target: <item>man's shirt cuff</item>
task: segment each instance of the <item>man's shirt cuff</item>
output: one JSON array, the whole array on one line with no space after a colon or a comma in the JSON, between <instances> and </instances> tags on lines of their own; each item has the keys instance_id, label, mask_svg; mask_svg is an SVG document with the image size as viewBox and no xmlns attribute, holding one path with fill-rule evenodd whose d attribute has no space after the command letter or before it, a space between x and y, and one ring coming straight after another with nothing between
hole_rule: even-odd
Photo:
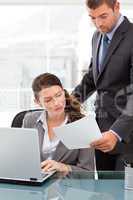
<instances>
[{"instance_id":1,"label":"man's shirt cuff","mask_svg":"<svg viewBox=\"0 0 133 200\"><path fill-rule=\"evenodd\" d=\"M116 136L118 139L120 143L122 141L122 139L115 131L111 130L110 130L115 136L116 134Z\"/></svg>"}]
</instances>

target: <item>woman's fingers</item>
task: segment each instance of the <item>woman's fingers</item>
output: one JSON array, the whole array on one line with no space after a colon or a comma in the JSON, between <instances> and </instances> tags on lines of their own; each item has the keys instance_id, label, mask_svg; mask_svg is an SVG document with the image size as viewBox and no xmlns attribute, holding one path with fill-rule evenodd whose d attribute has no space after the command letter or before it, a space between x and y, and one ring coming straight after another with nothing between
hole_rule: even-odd
<instances>
[{"instance_id":1,"label":"woman's fingers","mask_svg":"<svg viewBox=\"0 0 133 200\"><path fill-rule=\"evenodd\" d=\"M47 161L43 161L41 164L41 166L42 170L46 172L47 171L51 171L55 170L61 172L68 172L70 170L71 172L71 168L69 167L68 166L68 165L58 162L57 162L53 160L45 160Z\"/></svg>"},{"instance_id":2,"label":"woman's fingers","mask_svg":"<svg viewBox=\"0 0 133 200\"><path fill-rule=\"evenodd\" d=\"M41 164L41 167L43 171L48 171L48 170L52 165L51 161L50 163L49 160L45 160L47 161L43 161Z\"/></svg>"},{"instance_id":3,"label":"woman's fingers","mask_svg":"<svg viewBox=\"0 0 133 200\"><path fill-rule=\"evenodd\" d=\"M47 161L43 161L41 164L41 167L43 171L51 171L57 169L56 165L56 161L50 160L45 160Z\"/></svg>"}]
</instances>

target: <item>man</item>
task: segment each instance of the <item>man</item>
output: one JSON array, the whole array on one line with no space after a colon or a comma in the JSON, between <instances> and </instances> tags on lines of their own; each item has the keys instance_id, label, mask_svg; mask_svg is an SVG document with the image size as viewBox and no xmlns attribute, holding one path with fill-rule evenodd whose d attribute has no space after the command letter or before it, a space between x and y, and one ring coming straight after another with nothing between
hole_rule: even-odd
<instances>
[{"instance_id":1,"label":"man","mask_svg":"<svg viewBox=\"0 0 133 200\"><path fill-rule=\"evenodd\" d=\"M97 95L95 105L96 119L101 130L103 136L100 140L95 141L91 144L96 150L96 162L97 170L124 170L124 159L129 158L133 160L133 124L133 89L132 85L133 79L133 26L126 17L120 14L120 3L116 0L87 0L86 3L89 15L97 30L94 34L92 40L92 57L90 65L88 71L84 76L81 82L75 89L72 93L83 103L92 93L96 91Z\"/></svg>"}]
</instances>

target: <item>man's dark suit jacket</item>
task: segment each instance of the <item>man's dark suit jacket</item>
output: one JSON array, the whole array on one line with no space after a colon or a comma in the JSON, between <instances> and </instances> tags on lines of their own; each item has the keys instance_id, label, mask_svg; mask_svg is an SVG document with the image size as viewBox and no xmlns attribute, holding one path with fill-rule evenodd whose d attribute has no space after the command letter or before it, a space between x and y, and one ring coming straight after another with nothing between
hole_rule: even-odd
<instances>
[{"instance_id":1,"label":"man's dark suit jacket","mask_svg":"<svg viewBox=\"0 0 133 200\"><path fill-rule=\"evenodd\" d=\"M84 102L93 92L97 91L97 95L95 105L95 110L98 123L100 128L102 132L110 129L114 131L121 137L122 141L117 144L114 150L109 153L114 154L119 154L124 155L129 154L133 157L133 110L133 48L133 25L129 22L126 16L124 20L114 34L112 39L107 53L103 63L102 69L100 73L98 73L97 68L97 61L98 53L101 37L102 36L100 32L95 32L93 36L92 43L92 57L90 65L88 71L84 76L81 82L75 89L73 93L80 101L80 102Z\"/></svg>"}]
</instances>

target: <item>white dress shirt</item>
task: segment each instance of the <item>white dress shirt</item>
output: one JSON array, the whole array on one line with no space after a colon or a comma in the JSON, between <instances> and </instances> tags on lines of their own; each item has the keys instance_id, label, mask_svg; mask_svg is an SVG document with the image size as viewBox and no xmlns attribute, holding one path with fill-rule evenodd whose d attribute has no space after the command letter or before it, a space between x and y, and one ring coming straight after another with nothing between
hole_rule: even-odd
<instances>
[{"instance_id":1,"label":"white dress shirt","mask_svg":"<svg viewBox=\"0 0 133 200\"><path fill-rule=\"evenodd\" d=\"M44 156L45 154L45 158L48 159L52 159L53 157L54 151L55 153L56 148L60 141L59 140L56 136L51 140L49 137L48 132L48 128L46 115L46 111L44 111L40 116L37 121L41 121L42 123L43 128L45 132L44 134L43 145L42 149L43 153ZM66 124L68 120L68 119L67 115L64 121L60 126Z\"/></svg>"}]
</instances>

